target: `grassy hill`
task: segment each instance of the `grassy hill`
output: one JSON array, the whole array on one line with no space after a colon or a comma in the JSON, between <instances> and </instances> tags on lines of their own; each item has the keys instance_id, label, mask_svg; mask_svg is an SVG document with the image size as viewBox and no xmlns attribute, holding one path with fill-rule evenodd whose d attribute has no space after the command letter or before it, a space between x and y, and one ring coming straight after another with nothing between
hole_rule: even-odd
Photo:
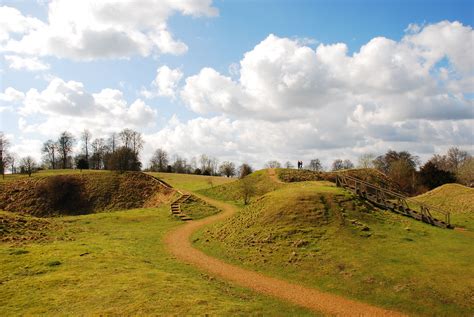
<instances>
[{"instance_id":1,"label":"grassy hill","mask_svg":"<svg viewBox=\"0 0 474 317\"><path fill-rule=\"evenodd\" d=\"M216 199L241 203L241 194L243 182L242 180L235 180L235 181L216 186L209 187L196 191L199 193ZM253 196L257 197L285 186L286 185L276 182L271 177L268 170L260 170L246 176L246 183L253 188L254 192Z\"/></svg>"},{"instance_id":2,"label":"grassy hill","mask_svg":"<svg viewBox=\"0 0 474 317\"><path fill-rule=\"evenodd\" d=\"M259 171L260 176L266 184L267 191L233 217L224 222L203 230L194 236L194 244L209 254L254 270L360 300L418 315L461 315L469 316L474 313L474 268L471 264L474 260L474 248L466 247L474 244L474 236L438 228L386 211L379 210L327 182L303 182L288 184L273 185L275 190L271 190L264 171ZM233 198L231 191L237 189L238 182L207 190L209 194L223 198Z\"/></svg>"},{"instance_id":3,"label":"grassy hill","mask_svg":"<svg viewBox=\"0 0 474 317\"><path fill-rule=\"evenodd\" d=\"M70 216L42 219L0 212L0 217L20 217L27 222L42 222L36 225L24 225L30 229L41 227L44 238L0 241L0 316L29 315L140 315L224 315L311 316L307 311L234 286L199 271L188 265L178 261L168 254L163 245L163 237L170 230L184 223L169 216L169 207L165 205L158 208L137 209L78 216ZM25 234L22 228L16 228L17 233Z\"/></svg>"},{"instance_id":4,"label":"grassy hill","mask_svg":"<svg viewBox=\"0 0 474 317\"><path fill-rule=\"evenodd\" d=\"M37 216L46 216L66 214L83 214L104 211L128 209L149 206L155 206L170 199L174 192L162 186L151 177L141 173L132 172L121 174L110 172L96 173L73 174L67 175L54 175L46 177L36 177L0 183L0 209L15 212L22 212Z\"/></svg>"},{"instance_id":5,"label":"grassy hill","mask_svg":"<svg viewBox=\"0 0 474 317\"><path fill-rule=\"evenodd\" d=\"M452 223L457 226L464 227L474 231L474 189L458 184L446 184L411 199L413 200L437 207L443 210L450 212L451 214Z\"/></svg>"}]
</instances>

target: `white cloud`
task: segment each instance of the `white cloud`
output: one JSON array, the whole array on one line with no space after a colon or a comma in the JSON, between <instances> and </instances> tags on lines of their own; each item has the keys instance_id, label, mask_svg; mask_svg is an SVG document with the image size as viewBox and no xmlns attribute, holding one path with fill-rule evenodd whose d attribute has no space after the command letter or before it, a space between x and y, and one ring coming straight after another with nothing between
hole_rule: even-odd
<instances>
[{"instance_id":1,"label":"white cloud","mask_svg":"<svg viewBox=\"0 0 474 317\"><path fill-rule=\"evenodd\" d=\"M162 96L169 97L174 99L178 88L179 83L184 75L180 69L172 69L165 65L157 69L157 74L155 79L151 82L152 90L142 90L141 94L147 98L152 98L156 96Z\"/></svg>"},{"instance_id":2,"label":"white cloud","mask_svg":"<svg viewBox=\"0 0 474 317\"><path fill-rule=\"evenodd\" d=\"M4 93L0 93L0 101L9 102L16 102L20 101L24 99L25 95L23 92L19 91L12 87L9 87L5 89Z\"/></svg>"},{"instance_id":3,"label":"white cloud","mask_svg":"<svg viewBox=\"0 0 474 317\"><path fill-rule=\"evenodd\" d=\"M192 0L183 1L165 0L120 1L110 0L97 1L92 0L54 0L49 3L48 10L48 23L43 23L37 19L23 16L18 10L3 6L0 11L0 17L12 16L0 23L0 45L3 51L43 56L50 55L80 60L90 60L100 58L122 58L134 55L148 56L153 53L160 53L181 54L187 51L187 46L179 40L174 39L167 26L167 19L175 13L194 16L214 16L218 14L217 8L212 7L212 1ZM19 39L10 37L13 33L20 35Z\"/></svg>"},{"instance_id":4,"label":"white cloud","mask_svg":"<svg viewBox=\"0 0 474 317\"><path fill-rule=\"evenodd\" d=\"M4 58L8 64L9 68L17 70L37 71L41 71L46 70L50 68L50 65L39 60L38 58L34 57L25 57L13 55L6 55Z\"/></svg>"},{"instance_id":5,"label":"white cloud","mask_svg":"<svg viewBox=\"0 0 474 317\"><path fill-rule=\"evenodd\" d=\"M312 155L329 157L343 153L350 156L371 149L375 151L385 151L389 148L419 152L432 152L439 148L456 145L473 150L474 100L466 96L473 93L474 74L472 67L474 53L473 40L474 33L471 27L445 21L432 25L426 25L418 29L411 27L411 32L398 42L382 37L374 38L352 55L348 54L347 46L343 43L327 45L321 43L314 49L297 40L270 35L244 55L240 63L239 76L235 79L223 75L211 68L205 67L197 74L187 78L180 95L189 108L199 114L225 115L229 122L229 129L237 125L239 129L232 130L239 137L245 134L249 136L245 143L235 139L225 140L226 133L214 146L221 149L230 142L243 152L266 156L263 162L271 156L284 159L285 153L298 153L306 158L306 151L312 151ZM189 126L182 124L173 130L175 134ZM269 143L279 145L284 149L280 152ZM182 148L202 147L197 143ZM441 35L435 40L438 31Z\"/></svg>"},{"instance_id":6,"label":"white cloud","mask_svg":"<svg viewBox=\"0 0 474 317\"><path fill-rule=\"evenodd\" d=\"M82 83L73 81L66 82L58 78L54 78L42 92L32 88L27 92L22 106L19 111L20 116L19 125L20 129L25 132L33 132L48 136L55 136L64 129L76 134L86 128L98 135L102 135L121 130L126 127L135 128L144 128L153 124L157 117L157 111L139 99L128 105L121 91L113 89L104 89L97 93L88 93Z\"/></svg>"}]
</instances>

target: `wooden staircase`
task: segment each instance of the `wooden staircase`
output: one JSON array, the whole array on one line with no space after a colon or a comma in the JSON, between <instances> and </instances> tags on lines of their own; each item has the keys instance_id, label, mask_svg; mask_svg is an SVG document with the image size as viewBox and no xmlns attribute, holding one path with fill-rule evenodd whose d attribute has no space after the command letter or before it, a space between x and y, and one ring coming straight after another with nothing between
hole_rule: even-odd
<instances>
[{"instance_id":1,"label":"wooden staircase","mask_svg":"<svg viewBox=\"0 0 474 317\"><path fill-rule=\"evenodd\" d=\"M179 218L183 221L188 221L193 219L184 213L183 212L180 205L189 199L192 196L188 194L184 194L180 192L179 193L181 196L173 202L171 204L171 214Z\"/></svg>"},{"instance_id":2,"label":"wooden staircase","mask_svg":"<svg viewBox=\"0 0 474 317\"><path fill-rule=\"evenodd\" d=\"M450 223L450 213L419 202L413 201L401 194L372 184L351 176L341 173L336 176L336 185L346 189L380 208L393 211L394 212L438 227L450 229L454 228ZM445 220L440 220L434 217L433 213L442 218Z\"/></svg>"}]
</instances>

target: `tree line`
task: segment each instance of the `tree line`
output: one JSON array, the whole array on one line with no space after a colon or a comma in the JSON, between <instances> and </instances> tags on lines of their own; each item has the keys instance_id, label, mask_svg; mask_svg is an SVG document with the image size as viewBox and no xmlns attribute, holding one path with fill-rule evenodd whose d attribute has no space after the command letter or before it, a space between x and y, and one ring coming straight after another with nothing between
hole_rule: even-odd
<instances>
[{"instance_id":1,"label":"tree line","mask_svg":"<svg viewBox=\"0 0 474 317\"><path fill-rule=\"evenodd\" d=\"M39 163L31 156L20 158L9 151L10 143L5 134L0 131L0 171L4 177L7 168L12 173L23 173L30 174L39 169L67 169L71 168L84 169L127 171L135 171L142 170L140 155L144 145L142 134L129 128L116 133L112 133L106 138L94 138L89 130L83 130L78 139L67 131L62 132L56 140L51 139L44 142L41 149L43 162ZM334 171L356 168L374 168L389 176L404 192L412 194L419 193L439 186L446 183L458 182L467 186L474 186L474 158L468 152L457 147L453 147L443 154L435 154L426 162L422 165L419 157L406 151L399 152L391 150L382 155L366 154L359 156L357 164L348 159L335 159L332 164L327 170ZM175 173L182 173L215 176L220 175L228 177L243 177L251 173L253 169L249 164L245 163L237 167L233 162L227 161L221 162L215 157L204 154L188 159L178 155L171 155L162 148L158 148L154 152L145 171ZM317 157L304 164L305 169L319 172L325 170L321 162ZM282 165L279 161L271 160L265 164L265 168L294 168L293 164L289 161ZM78 153L74 153L74 148L78 141L80 146Z\"/></svg>"}]
</instances>

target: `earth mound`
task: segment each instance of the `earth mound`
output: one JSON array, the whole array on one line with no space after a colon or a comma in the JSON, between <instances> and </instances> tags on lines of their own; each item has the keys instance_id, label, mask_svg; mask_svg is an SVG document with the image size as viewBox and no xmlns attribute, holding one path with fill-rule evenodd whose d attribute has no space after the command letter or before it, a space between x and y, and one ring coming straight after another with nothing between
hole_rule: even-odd
<instances>
[{"instance_id":1,"label":"earth mound","mask_svg":"<svg viewBox=\"0 0 474 317\"><path fill-rule=\"evenodd\" d=\"M112 173L63 175L54 176L37 179L29 179L0 184L0 210L25 213L39 217L62 215L70 215L85 214L104 211L120 210L143 207L150 207L169 200L173 194L173 190L164 186L152 177L143 173L131 172L120 174Z\"/></svg>"},{"instance_id":2,"label":"earth mound","mask_svg":"<svg viewBox=\"0 0 474 317\"><path fill-rule=\"evenodd\" d=\"M308 251L318 247L318 241L332 235L335 230L346 230L350 233L362 238L371 237L370 223L383 221L377 214L372 206L362 201L327 182L319 182L315 184L308 184L304 186L300 184L288 185L284 188L263 195L236 215L222 223L215 226L203 233L204 238L225 244L237 249L257 247L260 251L265 250L272 253L270 246L276 248L292 250L296 248L304 247Z\"/></svg>"},{"instance_id":3,"label":"earth mound","mask_svg":"<svg viewBox=\"0 0 474 317\"><path fill-rule=\"evenodd\" d=\"M445 184L421 195L411 198L414 200L434 206L450 212L453 214L470 213L474 214L474 188L470 188L459 184Z\"/></svg>"},{"instance_id":4,"label":"earth mound","mask_svg":"<svg viewBox=\"0 0 474 317\"><path fill-rule=\"evenodd\" d=\"M339 173L344 173L350 176L355 177L384 188L396 191L400 191L400 187L386 175L375 169L366 168L368 169L358 169L342 170L338 172L319 172L307 170L287 169L278 169L278 173L279 177L282 181L290 183L292 182L315 181L320 181L324 180L334 182L336 181L336 175Z\"/></svg>"}]
</instances>

